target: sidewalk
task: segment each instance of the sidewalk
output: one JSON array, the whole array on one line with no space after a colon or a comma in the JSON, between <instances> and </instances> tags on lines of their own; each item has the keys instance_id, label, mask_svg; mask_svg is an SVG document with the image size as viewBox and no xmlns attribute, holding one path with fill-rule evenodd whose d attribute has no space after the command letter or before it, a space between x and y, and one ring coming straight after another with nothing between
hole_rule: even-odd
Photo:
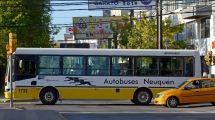
<instances>
[{"instance_id":1,"label":"sidewalk","mask_svg":"<svg viewBox=\"0 0 215 120\"><path fill-rule=\"evenodd\" d=\"M0 103L5 102L9 101L7 100L3 97L5 96L1 94L0 97Z\"/></svg>"},{"instance_id":2,"label":"sidewalk","mask_svg":"<svg viewBox=\"0 0 215 120\"><path fill-rule=\"evenodd\" d=\"M54 110L22 110L6 109L2 109L0 113L0 120L68 120L66 119L59 113Z\"/></svg>"}]
</instances>

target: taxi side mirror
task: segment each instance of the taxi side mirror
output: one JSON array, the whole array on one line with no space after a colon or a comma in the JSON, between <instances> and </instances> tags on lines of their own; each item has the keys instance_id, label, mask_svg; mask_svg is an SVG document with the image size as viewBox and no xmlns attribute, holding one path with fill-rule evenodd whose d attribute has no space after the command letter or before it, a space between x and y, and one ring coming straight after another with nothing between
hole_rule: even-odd
<instances>
[{"instance_id":1,"label":"taxi side mirror","mask_svg":"<svg viewBox=\"0 0 215 120\"><path fill-rule=\"evenodd\" d=\"M190 90L192 88L190 87L184 87L183 90Z\"/></svg>"}]
</instances>

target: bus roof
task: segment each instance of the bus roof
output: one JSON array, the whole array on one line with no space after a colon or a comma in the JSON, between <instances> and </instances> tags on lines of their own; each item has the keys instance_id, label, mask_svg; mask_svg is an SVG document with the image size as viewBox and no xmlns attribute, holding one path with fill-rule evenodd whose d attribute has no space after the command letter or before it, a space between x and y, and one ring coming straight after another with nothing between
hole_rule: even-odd
<instances>
[{"instance_id":1,"label":"bus roof","mask_svg":"<svg viewBox=\"0 0 215 120\"><path fill-rule=\"evenodd\" d=\"M14 54L19 55L108 55L112 56L111 55L136 56L152 55L155 56L193 56L199 52L196 50L190 50L182 49L184 50L166 49L127 49L95 49L77 48L17 48Z\"/></svg>"}]
</instances>

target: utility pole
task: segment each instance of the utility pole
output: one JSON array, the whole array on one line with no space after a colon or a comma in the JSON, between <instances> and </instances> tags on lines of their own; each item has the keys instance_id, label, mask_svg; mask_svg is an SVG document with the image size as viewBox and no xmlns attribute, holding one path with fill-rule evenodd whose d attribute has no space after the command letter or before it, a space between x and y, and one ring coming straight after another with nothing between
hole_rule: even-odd
<instances>
[{"instance_id":1,"label":"utility pole","mask_svg":"<svg viewBox=\"0 0 215 120\"><path fill-rule=\"evenodd\" d=\"M112 45L111 42L112 44L112 39L108 38L108 44L107 48L111 49Z\"/></svg>"},{"instance_id":2,"label":"utility pole","mask_svg":"<svg viewBox=\"0 0 215 120\"><path fill-rule=\"evenodd\" d=\"M16 48L17 38L17 34L13 33L9 33L9 43L6 45L7 55L9 59L9 66L8 64L9 68L9 80L8 80L10 83L10 108L13 108L13 87L14 75L13 71L14 72L13 68L15 67L13 65L14 61L12 55L12 54L15 50Z\"/></svg>"},{"instance_id":3,"label":"utility pole","mask_svg":"<svg viewBox=\"0 0 215 120\"><path fill-rule=\"evenodd\" d=\"M130 10L130 19L131 27L135 26L134 25L133 19L134 15L134 10Z\"/></svg>"},{"instance_id":4,"label":"utility pole","mask_svg":"<svg viewBox=\"0 0 215 120\"><path fill-rule=\"evenodd\" d=\"M162 0L157 0L156 2L156 6L157 10L156 8L157 15L156 13L157 23L157 49L163 49L163 37L162 30L163 32L162 27Z\"/></svg>"}]
</instances>

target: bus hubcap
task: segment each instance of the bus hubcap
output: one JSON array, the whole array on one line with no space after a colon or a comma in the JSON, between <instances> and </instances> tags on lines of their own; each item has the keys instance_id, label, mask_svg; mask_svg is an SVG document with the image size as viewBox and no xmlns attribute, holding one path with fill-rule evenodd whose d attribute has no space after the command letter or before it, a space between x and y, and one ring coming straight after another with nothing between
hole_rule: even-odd
<instances>
[{"instance_id":1,"label":"bus hubcap","mask_svg":"<svg viewBox=\"0 0 215 120\"><path fill-rule=\"evenodd\" d=\"M45 100L48 101L52 101L54 97L53 93L51 92L47 92L45 95Z\"/></svg>"},{"instance_id":2,"label":"bus hubcap","mask_svg":"<svg viewBox=\"0 0 215 120\"><path fill-rule=\"evenodd\" d=\"M147 92L143 91L144 92L140 92L138 98L139 101L143 103L147 102L149 98L149 94Z\"/></svg>"}]
</instances>

